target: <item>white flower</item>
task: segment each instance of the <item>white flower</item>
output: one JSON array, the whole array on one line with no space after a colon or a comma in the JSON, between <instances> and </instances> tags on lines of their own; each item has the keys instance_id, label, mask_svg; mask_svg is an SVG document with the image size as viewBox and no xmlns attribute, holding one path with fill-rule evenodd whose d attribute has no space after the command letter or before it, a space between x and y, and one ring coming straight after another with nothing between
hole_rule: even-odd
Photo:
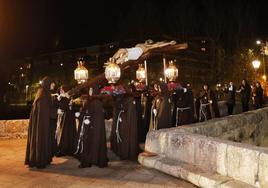
<instances>
[{"instance_id":1,"label":"white flower","mask_svg":"<svg viewBox=\"0 0 268 188\"><path fill-rule=\"evenodd\" d=\"M80 116L80 112L76 112L75 115L76 119L77 118Z\"/></svg>"},{"instance_id":2,"label":"white flower","mask_svg":"<svg viewBox=\"0 0 268 188\"><path fill-rule=\"evenodd\" d=\"M83 121L85 122L84 123L87 125L91 122L89 121L91 120L87 119Z\"/></svg>"}]
</instances>

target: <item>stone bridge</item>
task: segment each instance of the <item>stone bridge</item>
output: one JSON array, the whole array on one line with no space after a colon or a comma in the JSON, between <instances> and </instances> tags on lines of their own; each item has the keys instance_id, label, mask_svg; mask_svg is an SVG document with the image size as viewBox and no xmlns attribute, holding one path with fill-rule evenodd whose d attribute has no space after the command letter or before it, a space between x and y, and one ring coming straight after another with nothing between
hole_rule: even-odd
<instances>
[{"instance_id":1,"label":"stone bridge","mask_svg":"<svg viewBox=\"0 0 268 188\"><path fill-rule=\"evenodd\" d=\"M176 177L184 179L200 187L244 187L259 187L268 188L268 148L264 148L268 146L268 108L264 108L257 110L251 111L244 113L215 119L204 122L173 128L149 132L146 139L145 148L145 152L139 155L139 162L146 167L153 168Z\"/></svg>"}]
</instances>

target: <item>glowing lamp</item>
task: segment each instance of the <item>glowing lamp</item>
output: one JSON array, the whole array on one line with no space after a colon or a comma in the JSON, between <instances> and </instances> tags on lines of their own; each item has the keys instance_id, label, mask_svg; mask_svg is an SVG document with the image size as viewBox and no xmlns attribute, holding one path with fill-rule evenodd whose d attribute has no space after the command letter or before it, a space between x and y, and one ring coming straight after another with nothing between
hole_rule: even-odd
<instances>
[{"instance_id":1,"label":"glowing lamp","mask_svg":"<svg viewBox=\"0 0 268 188\"><path fill-rule=\"evenodd\" d=\"M170 60L169 65L166 69L165 71L165 75L168 79L170 81L175 81L178 76L178 70L174 64L172 60L171 62Z\"/></svg>"},{"instance_id":2,"label":"glowing lamp","mask_svg":"<svg viewBox=\"0 0 268 188\"><path fill-rule=\"evenodd\" d=\"M260 66L261 62L259 60L255 60L253 61L252 62L253 68L257 70Z\"/></svg>"},{"instance_id":3,"label":"glowing lamp","mask_svg":"<svg viewBox=\"0 0 268 188\"><path fill-rule=\"evenodd\" d=\"M84 62L82 60L78 60L77 64L78 64L77 68L74 71L74 77L75 79L79 84L85 82L88 78L88 71L84 66Z\"/></svg>"},{"instance_id":4,"label":"glowing lamp","mask_svg":"<svg viewBox=\"0 0 268 188\"><path fill-rule=\"evenodd\" d=\"M139 64L139 67L136 72L136 77L138 81L139 79L139 82L144 82L146 79L146 73L145 68L141 65L143 64Z\"/></svg>"},{"instance_id":5,"label":"glowing lamp","mask_svg":"<svg viewBox=\"0 0 268 188\"><path fill-rule=\"evenodd\" d=\"M112 84L117 82L120 79L121 73L120 67L115 63L113 59L110 59L108 63L106 64L108 64L105 69L105 77L108 81L108 83Z\"/></svg>"}]
</instances>

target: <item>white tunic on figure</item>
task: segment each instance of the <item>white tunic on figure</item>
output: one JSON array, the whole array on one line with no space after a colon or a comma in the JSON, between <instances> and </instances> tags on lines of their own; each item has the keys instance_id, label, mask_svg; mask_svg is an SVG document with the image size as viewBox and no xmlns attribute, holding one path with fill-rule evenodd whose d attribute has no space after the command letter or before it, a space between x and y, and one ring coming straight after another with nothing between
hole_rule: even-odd
<instances>
[{"instance_id":1,"label":"white tunic on figure","mask_svg":"<svg viewBox=\"0 0 268 188\"><path fill-rule=\"evenodd\" d=\"M132 48L128 48L126 49L128 53L128 58L127 56L128 60L137 60L143 53L143 52L142 48L138 47L134 47Z\"/></svg>"}]
</instances>

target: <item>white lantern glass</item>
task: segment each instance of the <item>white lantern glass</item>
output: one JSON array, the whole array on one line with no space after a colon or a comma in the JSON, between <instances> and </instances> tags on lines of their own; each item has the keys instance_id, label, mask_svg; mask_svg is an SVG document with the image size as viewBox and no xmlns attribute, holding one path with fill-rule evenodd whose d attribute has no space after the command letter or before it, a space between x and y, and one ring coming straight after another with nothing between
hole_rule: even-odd
<instances>
[{"instance_id":1,"label":"white lantern glass","mask_svg":"<svg viewBox=\"0 0 268 188\"><path fill-rule=\"evenodd\" d=\"M169 64L168 68L166 68L165 72L165 76L167 77L169 81L175 81L178 76L178 70L174 64L173 65L173 61L170 61Z\"/></svg>"},{"instance_id":2,"label":"white lantern glass","mask_svg":"<svg viewBox=\"0 0 268 188\"><path fill-rule=\"evenodd\" d=\"M84 63L85 62L81 61L76 62L78 63L78 65L74 72L74 75L75 79L78 83L82 83L86 81L88 78L88 70L84 67Z\"/></svg>"},{"instance_id":3,"label":"white lantern glass","mask_svg":"<svg viewBox=\"0 0 268 188\"><path fill-rule=\"evenodd\" d=\"M121 76L121 72L120 68L117 64L110 61L108 65L105 69L105 77L108 81L108 83L112 84L117 82L120 78Z\"/></svg>"},{"instance_id":4,"label":"white lantern glass","mask_svg":"<svg viewBox=\"0 0 268 188\"><path fill-rule=\"evenodd\" d=\"M145 68L141 65L143 64L139 64L139 67L136 72L136 77L138 81L139 79L139 82L144 82L146 79L146 73Z\"/></svg>"}]
</instances>

